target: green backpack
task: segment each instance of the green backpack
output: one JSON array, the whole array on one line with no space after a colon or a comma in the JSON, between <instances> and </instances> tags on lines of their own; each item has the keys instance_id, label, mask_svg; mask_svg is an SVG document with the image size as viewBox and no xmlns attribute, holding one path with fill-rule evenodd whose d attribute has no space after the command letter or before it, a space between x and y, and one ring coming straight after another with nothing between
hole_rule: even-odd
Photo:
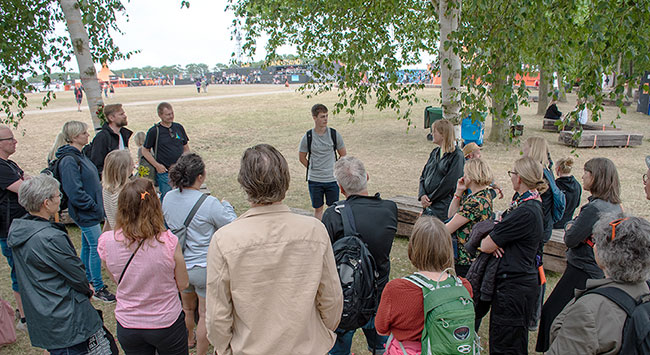
<instances>
[{"instance_id":1,"label":"green backpack","mask_svg":"<svg viewBox=\"0 0 650 355\"><path fill-rule=\"evenodd\" d=\"M433 281L418 272L403 278L422 288L425 320L421 339L422 347L421 355L464 354L480 354L480 340L475 331L475 314L473 301L468 291L463 285L461 279L449 273L449 279L442 281Z\"/></svg>"}]
</instances>

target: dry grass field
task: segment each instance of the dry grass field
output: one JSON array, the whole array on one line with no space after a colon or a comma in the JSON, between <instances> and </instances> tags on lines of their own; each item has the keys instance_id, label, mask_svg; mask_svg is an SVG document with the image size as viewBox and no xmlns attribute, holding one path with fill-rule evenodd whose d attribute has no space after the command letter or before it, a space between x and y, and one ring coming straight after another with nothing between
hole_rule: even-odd
<instances>
[{"instance_id":1,"label":"dry grass field","mask_svg":"<svg viewBox=\"0 0 650 355\"><path fill-rule=\"evenodd\" d=\"M118 88L115 97L106 99L105 103L124 103L129 120L129 128L135 132L147 129L158 120L155 109L158 102L168 100L174 105L176 122L183 124L189 136L191 149L203 156L207 166L207 184L213 195L231 202L239 215L248 209L248 204L236 181L241 155L246 148L259 143L270 143L282 152L289 162L292 179L285 203L292 207L310 209L304 169L298 160L298 144L305 131L314 125L309 110L314 103L321 102L331 107L336 100L336 94L327 94L311 99L280 86L210 86L207 94L197 94L193 86L127 88ZM367 108L351 122L344 116L330 116L329 124L342 134L348 153L363 160L370 176L369 187L370 193L381 192L383 197L417 194L419 175L433 145L425 139L427 131L422 128L422 113L426 105L436 105L439 89L425 89L420 95L432 102L415 107L413 120L417 127L407 130L406 122L397 120L394 113ZM629 113L615 123L626 131L640 132L646 137L642 146L624 149L616 148L583 149L575 151L557 142L557 133L542 132L542 118L534 115L537 103L523 108L521 112L525 126L524 139L530 136L541 136L548 140L554 160L577 153L575 174L580 182L582 166L589 158L600 156L608 157L616 163L622 183L623 204L626 212L650 218L641 179L646 170L643 158L648 154L649 117L636 113ZM46 166L46 156L63 123L69 120L79 120L91 124L87 108L79 114L71 92L63 92L44 110L31 109L15 133L18 143L17 152L11 157L29 174L36 174ZM496 180L504 189L505 198L496 202L495 209L504 210L513 191L507 173L521 153L520 147L485 142L482 155L492 167ZM397 239L394 245L391 259L393 260L392 277L401 277L412 271L406 255L407 240ZM3 354L39 354L42 350L31 347L27 335L21 332L17 343L0 349ZM0 296L13 304L7 263L2 259L0 266ZM115 331L114 307L95 302L95 306L103 308L107 325L111 331ZM362 332L357 332L353 352L357 354L367 354ZM575 97L569 95L569 102L557 104L562 112L568 112L574 107ZM603 122L609 123L616 115L617 108L606 107ZM68 228L77 248L80 242L78 228ZM559 276L550 274L547 295ZM487 320L481 330L482 339L487 340ZM40 95L30 95L35 106L40 101ZM530 349L533 353L536 335L533 331ZM136 147L132 141L131 151L135 157ZM109 288L114 291L116 287L108 280Z\"/></svg>"}]
</instances>

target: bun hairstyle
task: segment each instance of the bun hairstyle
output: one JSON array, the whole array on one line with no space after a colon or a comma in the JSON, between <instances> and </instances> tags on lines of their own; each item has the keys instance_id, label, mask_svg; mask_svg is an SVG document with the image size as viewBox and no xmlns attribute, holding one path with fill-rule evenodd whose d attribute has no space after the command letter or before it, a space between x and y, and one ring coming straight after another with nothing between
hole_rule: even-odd
<instances>
[{"instance_id":1,"label":"bun hairstyle","mask_svg":"<svg viewBox=\"0 0 650 355\"><path fill-rule=\"evenodd\" d=\"M205 165L201 157L195 153L188 153L182 155L178 160L171 168L169 172L169 178L173 185L181 191L185 188L193 186L196 181L198 176L205 173Z\"/></svg>"},{"instance_id":2,"label":"bun hairstyle","mask_svg":"<svg viewBox=\"0 0 650 355\"><path fill-rule=\"evenodd\" d=\"M566 157L561 159L557 162L557 170L562 174L570 174L572 170L574 163L574 159L570 157Z\"/></svg>"},{"instance_id":3,"label":"bun hairstyle","mask_svg":"<svg viewBox=\"0 0 650 355\"><path fill-rule=\"evenodd\" d=\"M543 168L541 164L530 157L526 156L515 161L514 170L520 178L522 183L529 189L533 190L534 189L543 194L548 188L548 184L543 178Z\"/></svg>"}]
</instances>

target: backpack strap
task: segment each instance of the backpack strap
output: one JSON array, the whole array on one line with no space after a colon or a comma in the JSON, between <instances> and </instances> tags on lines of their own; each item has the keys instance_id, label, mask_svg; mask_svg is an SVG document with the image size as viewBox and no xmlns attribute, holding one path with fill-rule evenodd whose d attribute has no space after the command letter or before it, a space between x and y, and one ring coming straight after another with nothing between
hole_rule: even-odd
<instances>
[{"instance_id":1,"label":"backpack strap","mask_svg":"<svg viewBox=\"0 0 650 355\"><path fill-rule=\"evenodd\" d=\"M196 202L183 223L186 229L190 226L189 225L200 207L207 198L208 196L207 194L203 193L200 198ZM186 238L181 238L183 239L179 239L179 244L181 244L181 250L185 250Z\"/></svg>"},{"instance_id":2,"label":"backpack strap","mask_svg":"<svg viewBox=\"0 0 650 355\"><path fill-rule=\"evenodd\" d=\"M395 339L399 345L404 355L409 355L403 345L402 342ZM387 348L391 342L394 338L394 337L393 333L391 333L388 338L385 344L386 349Z\"/></svg>"},{"instance_id":3,"label":"backpack strap","mask_svg":"<svg viewBox=\"0 0 650 355\"><path fill-rule=\"evenodd\" d=\"M340 201L335 208L335 209L339 211L341 215L344 231L344 236L356 236L357 234L355 221L351 209L350 205L345 202L347 201Z\"/></svg>"},{"instance_id":4,"label":"backpack strap","mask_svg":"<svg viewBox=\"0 0 650 355\"><path fill-rule=\"evenodd\" d=\"M331 139L333 143L333 147L335 159L336 162L338 160L337 149L337 133L335 129L330 127L329 127Z\"/></svg>"},{"instance_id":5,"label":"backpack strap","mask_svg":"<svg viewBox=\"0 0 650 355\"><path fill-rule=\"evenodd\" d=\"M306 181L308 181L308 173L309 169L311 152L312 136L312 129L310 129L306 132L307 144L307 160L306 177Z\"/></svg>"},{"instance_id":6,"label":"backpack strap","mask_svg":"<svg viewBox=\"0 0 650 355\"><path fill-rule=\"evenodd\" d=\"M629 318L632 314L637 304L636 300L626 292L620 288L614 287L605 287L591 290L584 293L581 297L587 294L598 294L610 300L616 304L627 313L627 315Z\"/></svg>"}]
</instances>

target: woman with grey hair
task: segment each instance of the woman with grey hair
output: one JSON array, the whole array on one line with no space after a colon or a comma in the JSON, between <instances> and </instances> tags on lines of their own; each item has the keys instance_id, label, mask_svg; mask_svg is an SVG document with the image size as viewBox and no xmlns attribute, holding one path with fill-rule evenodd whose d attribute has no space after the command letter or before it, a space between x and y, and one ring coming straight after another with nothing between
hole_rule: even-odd
<instances>
[{"instance_id":1,"label":"woman with grey hair","mask_svg":"<svg viewBox=\"0 0 650 355\"><path fill-rule=\"evenodd\" d=\"M94 298L109 303L115 302L115 297L104 284L101 272L101 261L97 252L97 242L102 231L101 224L104 218L102 187L96 166L82 151L89 139L88 128L85 123L77 121L68 121L63 126L53 148L57 160L56 167L62 188L68 199L67 207L69 215L81 230L82 236L81 257L86 269L86 275L92 284L95 290ZM67 143L59 147L56 146L63 142Z\"/></svg>"},{"instance_id":2,"label":"woman with grey hair","mask_svg":"<svg viewBox=\"0 0 650 355\"><path fill-rule=\"evenodd\" d=\"M604 271L606 279L587 279L586 289L576 291L576 297L556 318L552 325L550 337L551 346L547 354L618 354L621 350L623 328L628 314L609 298L596 292L610 288L620 289L636 300L650 293L650 289L646 282L650 277L650 222L644 219L619 213L606 215L600 218L594 227L593 232L595 257L598 264Z\"/></svg>"},{"instance_id":3,"label":"woman with grey hair","mask_svg":"<svg viewBox=\"0 0 650 355\"><path fill-rule=\"evenodd\" d=\"M104 331L99 315L90 302L93 292L85 275L84 265L75 250L64 225L48 221L58 212L61 195L58 181L49 175L40 175L26 181L19 187L19 203L30 213L24 217L14 220L9 232L8 245L12 248L30 339L33 346L46 349L52 353L118 353L113 338Z\"/></svg>"}]
</instances>

